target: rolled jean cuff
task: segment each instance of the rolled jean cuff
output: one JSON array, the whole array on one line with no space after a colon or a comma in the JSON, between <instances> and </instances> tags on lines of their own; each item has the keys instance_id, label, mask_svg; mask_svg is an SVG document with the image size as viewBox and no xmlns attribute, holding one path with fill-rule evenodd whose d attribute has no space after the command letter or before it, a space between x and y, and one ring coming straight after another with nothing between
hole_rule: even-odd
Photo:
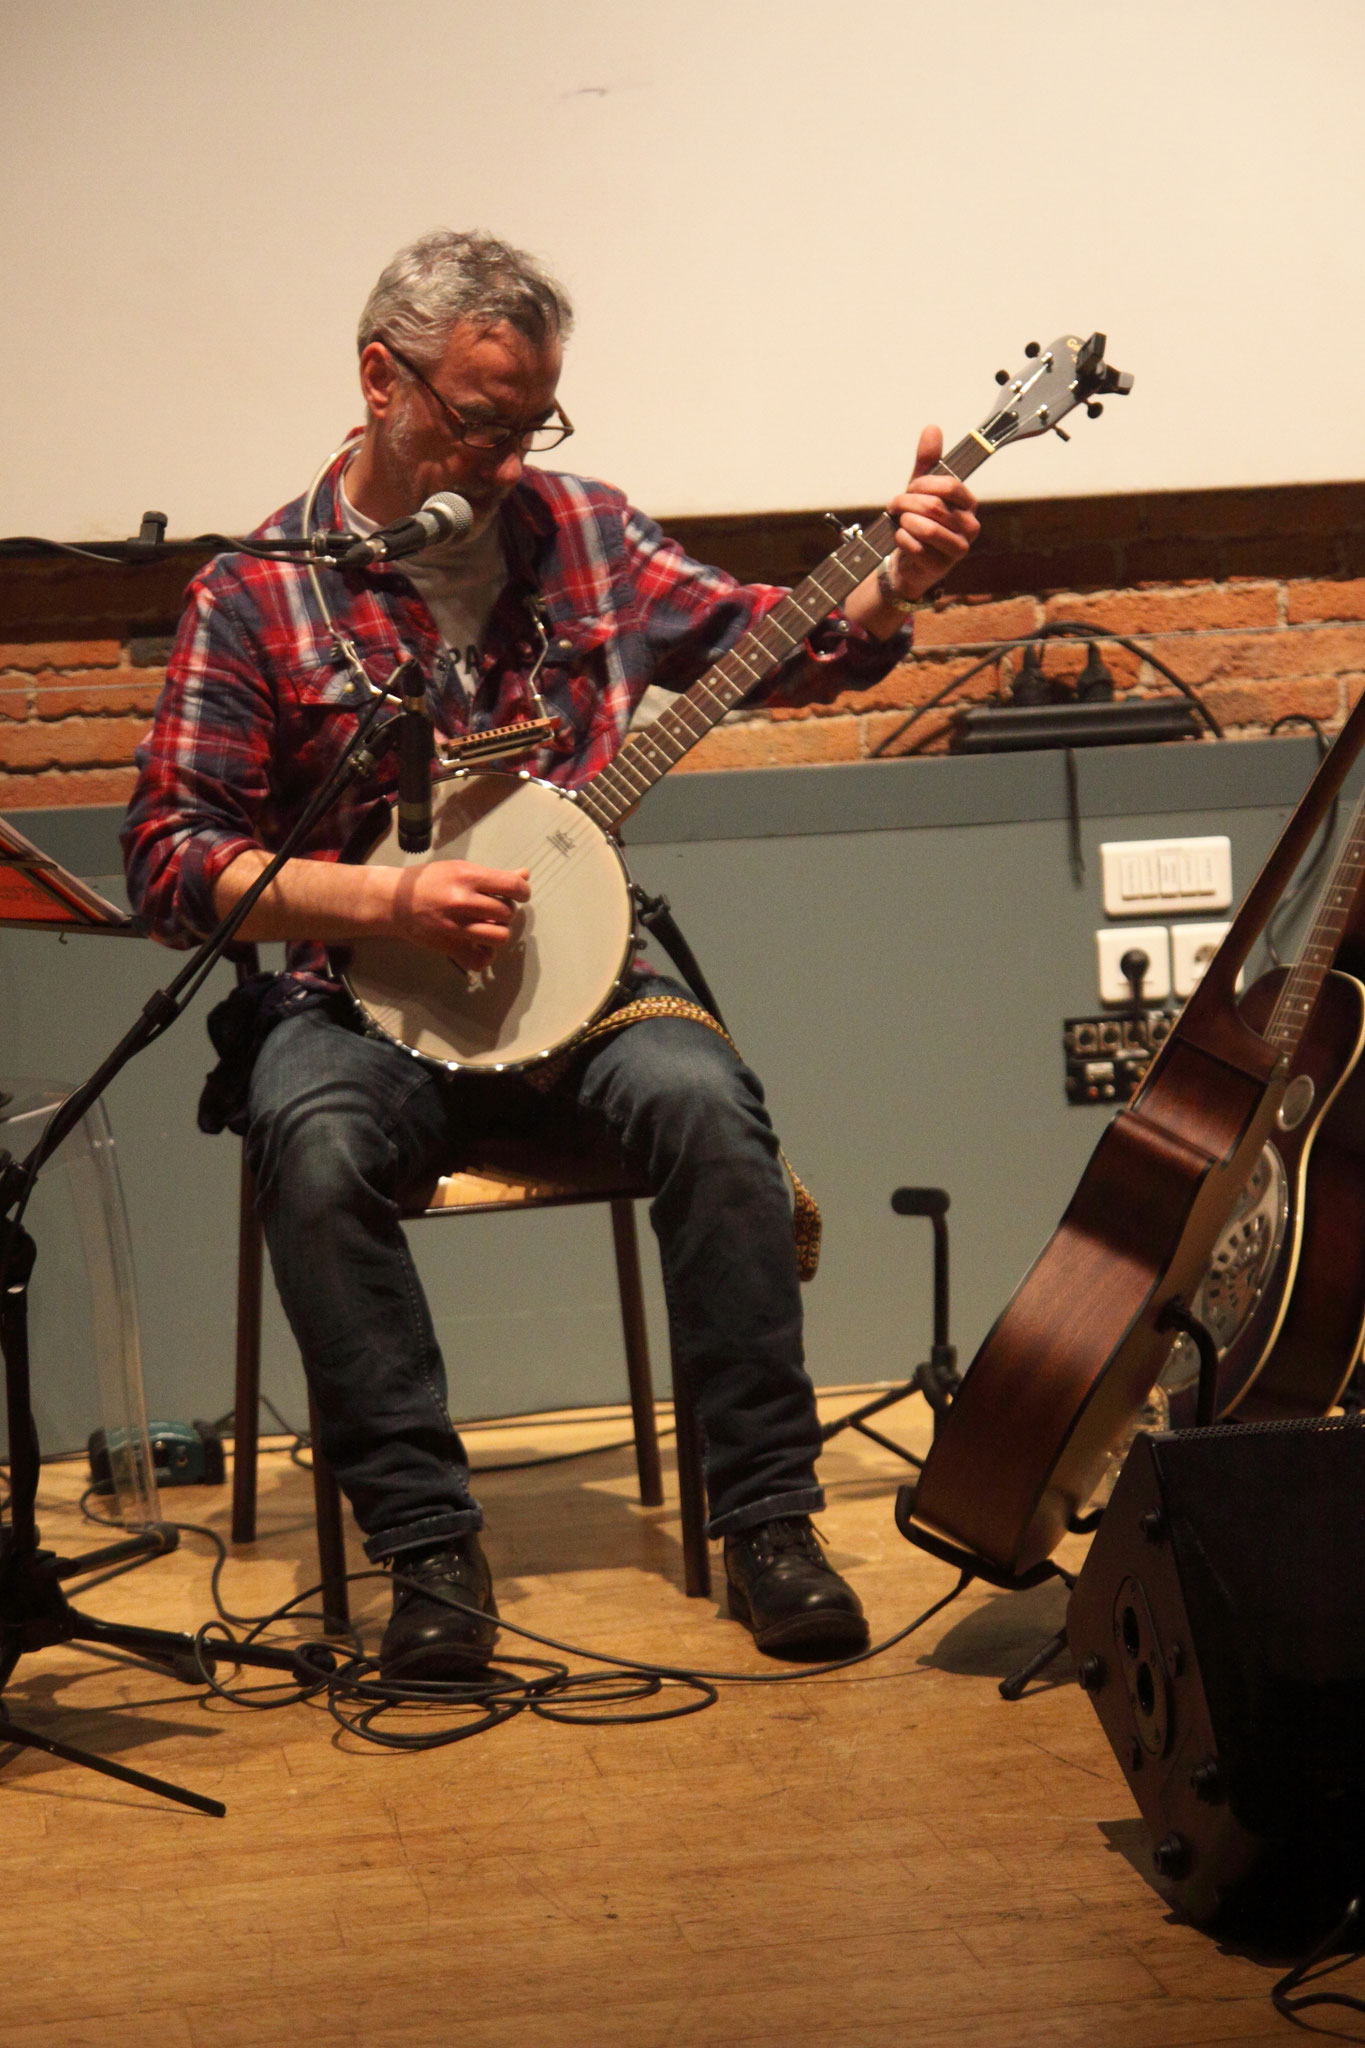
<instances>
[{"instance_id":1,"label":"rolled jean cuff","mask_svg":"<svg viewBox=\"0 0 1365 2048\"><path fill-rule=\"evenodd\" d=\"M823 1510L826 1504L824 1490L817 1485L801 1489L773 1495L760 1502L746 1505L719 1516L711 1516L708 1520L706 1533L711 1539L739 1533L780 1517L807 1515Z\"/></svg>"},{"instance_id":2,"label":"rolled jean cuff","mask_svg":"<svg viewBox=\"0 0 1365 2048\"><path fill-rule=\"evenodd\" d=\"M430 1516L371 1536L364 1543L365 1554L373 1564L380 1564L418 1549L428 1548L459 1536L481 1530L484 1525L482 1510L478 1506Z\"/></svg>"}]
</instances>

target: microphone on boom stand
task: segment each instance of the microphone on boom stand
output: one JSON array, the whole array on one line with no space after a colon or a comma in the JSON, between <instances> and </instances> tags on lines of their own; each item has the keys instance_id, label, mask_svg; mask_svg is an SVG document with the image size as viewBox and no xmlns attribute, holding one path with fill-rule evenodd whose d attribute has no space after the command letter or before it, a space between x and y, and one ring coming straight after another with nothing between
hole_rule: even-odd
<instances>
[{"instance_id":1,"label":"microphone on boom stand","mask_svg":"<svg viewBox=\"0 0 1365 2048\"><path fill-rule=\"evenodd\" d=\"M375 562L390 561L423 551L439 542L463 539L472 529L476 515L467 500L454 491L443 491L431 495L414 515L389 523L363 539L352 539L340 557L341 566L347 568L365 567Z\"/></svg>"}]
</instances>

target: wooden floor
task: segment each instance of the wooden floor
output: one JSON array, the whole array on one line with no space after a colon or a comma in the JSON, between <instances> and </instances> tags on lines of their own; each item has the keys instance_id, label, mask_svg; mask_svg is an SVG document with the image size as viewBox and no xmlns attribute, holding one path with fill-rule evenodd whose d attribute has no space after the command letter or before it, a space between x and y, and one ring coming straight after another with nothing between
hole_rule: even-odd
<instances>
[{"instance_id":1,"label":"wooden floor","mask_svg":"<svg viewBox=\"0 0 1365 2048\"><path fill-rule=\"evenodd\" d=\"M1281 2041L1294 2032L1267 2001L1276 1968L1176 1923L1141 1874L1147 1842L1089 1703L1070 1681L1005 1705L996 1682L1062 1620L1059 1597L972 1590L923 1631L860 1673L767 1688L729 1687L710 1711L662 1726L577 1729L521 1717L481 1737L431 1754L394 1754L357 1744L314 1705L265 1714L204 1701L166 1681L67 1646L26 1657L6 1697L14 1718L226 1800L227 1819L203 1818L32 1752L0 1752L4 1958L0 2026L3 2048L94 2048L133 2038L165 2048L408 2048L444 2042L475 2048L956 2048L969 2043L1125 2048ZM489 1479L480 1485L505 1615L573 1642L738 1671L774 1670L715 1603L684 1598L676 1510L638 1507L628 1453ZM847 1433L826 1454L826 1538L884 1636L949 1588L952 1574L903 1543L891 1519L903 1466ZM262 1542L229 1566L224 1595L239 1612L270 1608L313 1578L307 1476L276 1452L263 1461ZM180 1553L83 1597L89 1612L190 1629L210 1617L207 1546L189 1537ZM540 1453L622 1434L620 1421L543 1422L473 1439L478 1459ZM42 1534L59 1551L86 1547L72 1510L79 1468L52 1467ZM226 1527L226 1488L165 1494L165 1512ZM925 1412L916 1400L895 1427L923 1447ZM1359 2038L1365 2020L1311 2014L1339 2038ZM385 1587L358 1589L371 1623L386 1611Z\"/></svg>"}]
</instances>

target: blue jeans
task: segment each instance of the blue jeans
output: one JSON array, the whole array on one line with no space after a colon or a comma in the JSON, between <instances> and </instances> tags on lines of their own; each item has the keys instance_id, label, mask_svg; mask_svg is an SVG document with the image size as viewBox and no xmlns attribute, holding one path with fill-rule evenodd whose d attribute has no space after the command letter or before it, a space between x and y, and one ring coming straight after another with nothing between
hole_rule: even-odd
<instances>
[{"instance_id":1,"label":"blue jeans","mask_svg":"<svg viewBox=\"0 0 1365 2048\"><path fill-rule=\"evenodd\" d=\"M646 1019L594 1045L547 1095L514 1076L443 1073L314 1009L280 1023L265 1041L252 1078L247 1146L274 1273L321 1418L323 1446L377 1561L483 1526L463 1446L447 1415L445 1367L398 1216L401 1205L488 1135L576 1133L614 1141L655 1190L649 1215L659 1241L676 1370L688 1376L704 1434L710 1534L721 1535L824 1505L813 1471L820 1440L811 1383L804 1369L799 1294L789 1200L759 1080L715 1033L690 1019ZM660 978L650 991L687 993Z\"/></svg>"}]
</instances>

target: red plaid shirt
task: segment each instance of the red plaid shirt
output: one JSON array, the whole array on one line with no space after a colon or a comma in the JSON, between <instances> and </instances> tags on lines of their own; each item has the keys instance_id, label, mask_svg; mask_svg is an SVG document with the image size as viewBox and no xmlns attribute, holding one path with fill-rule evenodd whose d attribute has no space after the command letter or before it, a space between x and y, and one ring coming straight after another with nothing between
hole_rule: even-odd
<instances>
[{"instance_id":1,"label":"red plaid shirt","mask_svg":"<svg viewBox=\"0 0 1365 2048\"><path fill-rule=\"evenodd\" d=\"M525 763L537 774L568 787L585 783L612 759L649 684L686 689L784 594L696 563L618 492L598 482L529 469L502 507L501 526L508 576L483 640L475 698L468 705L426 604L398 571L317 569L338 631L352 642L370 678L381 685L408 654L420 660L438 733L447 738L533 715L526 682L539 646L527 600L539 596L551 644L537 687L564 727L558 742ZM302 564L233 554L219 556L192 582L151 732L136 754L140 772L122 833L131 900L153 935L173 946L189 947L217 923L212 894L220 873L246 849L277 847L355 731L356 692ZM834 617L783 667L768 695L821 699L877 680L903 654L903 635L881 643ZM370 782L354 785L301 849L311 858L336 859L373 803L396 796L397 766L390 752ZM341 525L337 491L343 455L325 479L314 510L317 529ZM302 533L302 498L258 529L262 539ZM291 969L326 975L323 948L307 943L290 947Z\"/></svg>"}]
</instances>

